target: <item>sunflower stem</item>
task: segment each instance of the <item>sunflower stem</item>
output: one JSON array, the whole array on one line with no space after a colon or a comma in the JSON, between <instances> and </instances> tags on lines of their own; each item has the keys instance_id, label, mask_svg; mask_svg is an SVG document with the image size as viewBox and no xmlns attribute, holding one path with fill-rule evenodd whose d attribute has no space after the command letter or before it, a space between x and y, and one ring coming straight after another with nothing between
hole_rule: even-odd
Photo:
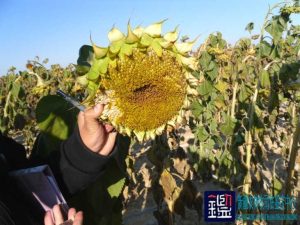
<instances>
[{"instance_id":1,"label":"sunflower stem","mask_svg":"<svg viewBox=\"0 0 300 225\"><path fill-rule=\"evenodd\" d=\"M231 118L234 119L235 117L235 112L236 96L238 86L238 82L236 81L234 85L233 91L233 95L231 109Z\"/></svg>"},{"instance_id":2,"label":"sunflower stem","mask_svg":"<svg viewBox=\"0 0 300 225\"><path fill-rule=\"evenodd\" d=\"M292 192L294 175L295 175L295 167L298 149L299 149L300 135L300 115L297 119L297 123L296 129L293 136L292 147L290 153L288 166L287 171L286 187L285 192L285 196L291 196ZM285 207L284 213L286 214L287 212L287 208Z\"/></svg>"}]
</instances>

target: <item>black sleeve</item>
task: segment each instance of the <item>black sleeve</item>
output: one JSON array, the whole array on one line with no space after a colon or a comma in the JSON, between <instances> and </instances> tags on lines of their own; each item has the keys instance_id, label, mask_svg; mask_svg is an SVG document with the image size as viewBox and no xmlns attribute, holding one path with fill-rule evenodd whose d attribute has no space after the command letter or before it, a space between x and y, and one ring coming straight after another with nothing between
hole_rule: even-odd
<instances>
[{"instance_id":1,"label":"black sleeve","mask_svg":"<svg viewBox=\"0 0 300 225\"><path fill-rule=\"evenodd\" d=\"M28 164L26 157L26 152L24 147L23 146L12 139L2 135L0 131L0 158L1 156L0 167L2 171L2 168L6 167L6 170L11 170L23 168L29 165Z\"/></svg>"},{"instance_id":2,"label":"black sleeve","mask_svg":"<svg viewBox=\"0 0 300 225\"><path fill-rule=\"evenodd\" d=\"M50 163L49 163L64 194L64 195L68 196L73 194L87 187L90 183L94 181L104 172L105 166L109 159L113 157L117 153L118 143L120 138L118 134L115 145L113 150L109 156L104 156L93 152L85 146L80 136L78 126L69 138L61 144L61 150L55 152L56 154L51 156Z\"/></svg>"}]
</instances>

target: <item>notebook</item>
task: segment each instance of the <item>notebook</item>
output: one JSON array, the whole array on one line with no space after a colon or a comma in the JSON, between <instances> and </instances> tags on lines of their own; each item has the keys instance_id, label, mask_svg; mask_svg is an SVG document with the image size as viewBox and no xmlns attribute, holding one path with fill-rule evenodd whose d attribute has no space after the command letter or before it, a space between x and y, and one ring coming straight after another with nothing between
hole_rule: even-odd
<instances>
[{"instance_id":1,"label":"notebook","mask_svg":"<svg viewBox=\"0 0 300 225\"><path fill-rule=\"evenodd\" d=\"M52 210L53 206L57 204L61 205L62 212L66 217L68 210L68 206L59 188L51 170L48 165L44 165L36 167L18 170L13 171L9 173L9 175L17 190L22 193L27 203L33 205L31 206L36 208L36 212L44 213L49 210Z\"/></svg>"}]
</instances>

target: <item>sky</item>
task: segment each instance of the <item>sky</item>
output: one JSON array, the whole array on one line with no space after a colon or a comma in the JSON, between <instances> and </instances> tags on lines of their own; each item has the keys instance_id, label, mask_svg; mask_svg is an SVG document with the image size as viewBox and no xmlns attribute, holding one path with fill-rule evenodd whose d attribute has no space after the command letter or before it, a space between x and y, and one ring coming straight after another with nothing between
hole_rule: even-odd
<instances>
[{"instance_id":1,"label":"sky","mask_svg":"<svg viewBox=\"0 0 300 225\"><path fill-rule=\"evenodd\" d=\"M24 70L27 60L34 59L35 56L39 56L41 60L49 58L49 65L58 63L65 66L71 63L76 63L79 48L85 44L90 44L90 33L94 42L100 46L108 46L107 34L114 25L125 33L129 18L133 27L139 25L146 26L150 24L167 18L163 28L163 32L173 30L175 26L179 24L180 35L187 35L192 39L200 34L196 47L200 45L210 33L220 31L229 43L234 43L242 37L249 36L244 27L250 22L255 22L254 33L259 31L269 6L279 2L276 0L160 0L77 0L0 0L0 75L4 75L11 66L15 66L19 70Z\"/></svg>"}]
</instances>

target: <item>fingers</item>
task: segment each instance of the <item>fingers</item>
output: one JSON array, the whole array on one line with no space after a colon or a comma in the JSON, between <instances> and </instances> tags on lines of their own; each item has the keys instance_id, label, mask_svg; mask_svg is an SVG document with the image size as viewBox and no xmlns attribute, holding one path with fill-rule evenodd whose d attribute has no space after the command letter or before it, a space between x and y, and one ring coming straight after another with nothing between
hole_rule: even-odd
<instances>
[{"instance_id":1,"label":"fingers","mask_svg":"<svg viewBox=\"0 0 300 225\"><path fill-rule=\"evenodd\" d=\"M98 104L92 108L86 109L83 113L81 110L78 115L78 123L79 125L83 125L87 119L88 122L91 121L94 123L96 121L98 122L97 118L100 116L103 111L104 107L104 105L100 104Z\"/></svg>"},{"instance_id":2,"label":"fingers","mask_svg":"<svg viewBox=\"0 0 300 225\"><path fill-rule=\"evenodd\" d=\"M83 127L84 123L84 112L80 111L78 115L77 122L79 127Z\"/></svg>"},{"instance_id":3,"label":"fingers","mask_svg":"<svg viewBox=\"0 0 300 225\"><path fill-rule=\"evenodd\" d=\"M104 124L104 127L107 133L109 133L113 131L114 129L114 127L113 126L108 124Z\"/></svg>"},{"instance_id":4,"label":"fingers","mask_svg":"<svg viewBox=\"0 0 300 225\"><path fill-rule=\"evenodd\" d=\"M99 104L92 108L88 109L84 112L79 112L78 117L78 125L81 129L85 124L88 124L89 129L90 128L94 126L97 128L99 127L99 123L98 119L102 112L103 112L104 106L104 105ZM109 133L114 131L114 127L112 125L108 124L103 124L106 133Z\"/></svg>"},{"instance_id":5,"label":"fingers","mask_svg":"<svg viewBox=\"0 0 300 225\"><path fill-rule=\"evenodd\" d=\"M52 219L51 211L47 211L44 217L44 225L53 225L68 224L73 221L72 225L82 225L83 223L83 214L81 211L76 213L76 211L74 208L70 208L68 212L68 221L64 221L63 214L62 216L61 210L59 205L55 205L52 210L54 218ZM55 222L53 222L53 219L54 219Z\"/></svg>"},{"instance_id":6,"label":"fingers","mask_svg":"<svg viewBox=\"0 0 300 225\"><path fill-rule=\"evenodd\" d=\"M98 121L99 116L100 116L104 109L104 105L98 103L95 107L91 108L79 113L78 118L78 126L81 139L87 148L94 152L99 153L102 155L109 155L113 148L117 134L114 130L113 126L107 124L103 124Z\"/></svg>"},{"instance_id":7,"label":"fingers","mask_svg":"<svg viewBox=\"0 0 300 225\"><path fill-rule=\"evenodd\" d=\"M74 221L73 220L73 225L82 225L83 223L83 213L84 212L80 211L76 213Z\"/></svg>"},{"instance_id":8,"label":"fingers","mask_svg":"<svg viewBox=\"0 0 300 225\"><path fill-rule=\"evenodd\" d=\"M52 212L53 210L54 222L55 220L55 225L58 225L64 222L64 220L63 216L61 212L60 206L58 205L56 205L54 206Z\"/></svg>"},{"instance_id":9,"label":"fingers","mask_svg":"<svg viewBox=\"0 0 300 225\"><path fill-rule=\"evenodd\" d=\"M104 105L100 104L98 104L92 108L90 108L84 111L84 115L86 119L91 119L95 120L96 119L100 116L103 111L104 107Z\"/></svg>"},{"instance_id":10,"label":"fingers","mask_svg":"<svg viewBox=\"0 0 300 225\"><path fill-rule=\"evenodd\" d=\"M83 112L80 112L78 116L78 123L79 129L85 129L87 132L92 133L93 133L102 128L101 124L100 124L98 119L102 112L103 112L104 106L100 104L97 104L95 107L91 108L88 109Z\"/></svg>"},{"instance_id":11,"label":"fingers","mask_svg":"<svg viewBox=\"0 0 300 225\"><path fill-rule=\"evenodd\" d=\"M74 220L76 214L76 210L74 208L70 208L68 212L68 220Z\"/></svg>"},{"instance_id":12,"label":"fingers","mask_svg":"<svg viewBox=\"0 0 300 225\"><path fill-rule=\"evenodd\" d=\"M44 217L44 225L54 225L51 214L51 211L47 211Z\"/></svg>"},{"instance_id":13,"label":"fingers","mask_svg":"<svg viewBox=\"0 0 300 225\"><path fill-rule=\"evenodd\" d=\"M93 108L89 109L84 112L84 122L88 127L88 129L94 132L95 131L99 129L100 125L98 119L98 118L101 114L103 110L103 105L98 104Z\"/></svg>"},{"instance_id":14,"label":"fingers","mask_svg":"<svg viewBox=\"0 0 300 225\"><path fill-rule=\"evenodd\" d=\"M107 140L105 144L100 151L99 154L106 156L110 154L113 149L113 147L114 147L117 135L117 132L112 132L114 133L109 133L107 139Z\"/></svg>"}]
</instances>

